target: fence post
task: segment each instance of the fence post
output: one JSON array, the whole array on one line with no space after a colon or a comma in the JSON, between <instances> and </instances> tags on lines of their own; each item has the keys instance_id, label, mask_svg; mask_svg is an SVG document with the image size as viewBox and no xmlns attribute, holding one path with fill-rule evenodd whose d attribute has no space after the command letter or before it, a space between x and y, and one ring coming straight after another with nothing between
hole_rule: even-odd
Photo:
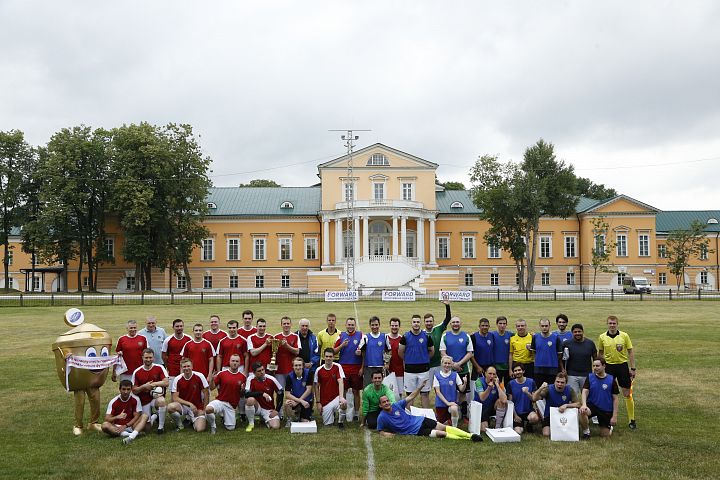
<instances>
[{"instance_id":1,"label":"fence post","mask_svg":"<svg viewBox=\"0 0 720 480\"><path fill-rule=\"evenodd\" d=\"M51 293L51 306L54 306L54 293Z\"/></svg>"},{"instance_id":2,"label":"fence post","mask_svg":"<svg viewBox=\"0 0 720 480\"><path fill-rule=\"evenodd\" d=\"M497 292L497 301L500 301L500 290L498 287Z\"/></svg>"},{"instance_id":3,"label":"fence post","mask_svg":"<svg viewBox=\"0 0 720 480\"><path fill-rule=\"evenodd\" d=\"M640 301L643 301L643 294L644 293L640 292Z\"/></svg>"},{"instance_id":4,"label":"fence post","mask_svg":"<svg viewBox=\"0 0 720 480\"><path fill-rule=\"evenodd\" d=\"M300 291L296 292L297 298L297 303L300 304L300 292L298 292Z\"/></svg>"},{"instance_id":5,"label":"fence post","mask_svg":"<svg viewBox=\"0 0 720 480\"><path fill-rule=\"evenodd\" d=\"M144 292L145 291L141 292L141 305L144 305Z\"/></svg>"},{"instance_id":6,"label":"fence post","mask_svg":"<svg viewBox=\"0 0 720 480\"><path fill-rule=\"evenodd\" d=\"M669 301L672 301L672 291L671 287L668 291L669 295Z\"/></svg>"},{"instance_id":7,"label":"fence post","mask_svg":"<svg viewBox=\"0 0 720 480\"><path fill-rule=\"evenodd\" d=\"M525 300L528 301L529 299L529 293L527 289L525 291Z\"/></svg>"},{"instance_id":8,"label":"fence post","mask_svg":"<svg viewBox=\"0 0 720 480\"><path fill-rule=\"evenodd\" d=\"M611 289L611 301L614 301L614 289Z\"/></svg>"},{"instance_id":9,"label":"fence post","mask_svg":"<svg viewBox=\"0 0 720 480\"><path fill-rule=\"evenodd\" d=\"M258 303L262 303L262 292L258 292Z\"/></svg>"},{"instance_id":10,"label":"fence post","mask_svg":"<svg viewBox=\"0 0 720 480\"><path fill-rule=\"evenodd\" d=\"M554 293L553 298L554 301L557 301L557 289L554 289Z\"/></svg>"},{"instance_id":11,"label":"fence post","mask_svg":"<svg viewBox=\"0 0 720 480\"><path fill-rule=\"evenodd\" d=\"M233 299L232 296L233 292L231 290L229 293L229 303L231 304L233 303Z\"/></svg>"},{"instance_id":12,"label":"fence post","mask_svg":"<svg viewBox=\"0 0 720 480\"><path fill-rule=\"evenodd\" d=\"M23 295L24 294L20 293L20 305L21 307L24 306Z\"/></svg>"},{"instance_id":13,"label":"fence post","mask_svg":"<svg viewBox=\"0 0 720 480\"><path fill-rule=\"evenodd\" d=\"M84 306L84 292L81 292L81 306Z\"/></svg>"},{"instance_id":14,"label":"fence post","mask_svg":"<svg viewBox=\"0 0 720 480\"><path fill-rule=\"evenodd\" d=\"M111 293L111 305L114 305L115 303L114 297L114 293Z\"/></svg>"},{"instance_id":15,"label":"fence post","mask_svg":"<svg viewBox=\"0 0 720 480\"><path fill-rule=\"evenodd\" d=\"M585 289L583 288L581 288L582 296L582 300L584 301L586 300L585 295Z\"/></svg>"},{"instance_id":16,"label":"fence post","mask_svg":"<svg viewBox=\"0 0 720 480\"><path fill-rule=\"evenodd\" d=\"M204 304L204 292L201 291L200 294L201 292L201 304Z\"/></svg>"},{"instance_id":17,"label":"fence post","mask_svg":"<svg viewBox=\"0 0 720 480\"><path fill-rule=\"evenodd\" d=\"M701 288L698 288L698 300L701 300Z\"/></svg>"},{"instance_id":18,"label":"fence post","mask_svg":"<svg viewBox=\"0 0 720 480\"><path fill-rule=\"evenodd\" d=\"M170 301L171 305L174 305L174 292L171 291L170 293L171 297Z\"/></svg>"}]
</instances>

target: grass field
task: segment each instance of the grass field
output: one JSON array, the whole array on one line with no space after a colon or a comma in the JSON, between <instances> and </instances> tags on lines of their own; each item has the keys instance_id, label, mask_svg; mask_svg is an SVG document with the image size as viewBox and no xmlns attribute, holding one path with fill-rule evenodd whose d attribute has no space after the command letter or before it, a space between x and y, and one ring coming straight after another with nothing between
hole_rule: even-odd
<instances>
[{"instance_id":1,"label":"grass field","mask_svg":"<svg viewBox=\"0 0 720 480\"><path fill-rule=\"evenodd\" d=\"M655 302L481 302L452 304L453 312L463 319L463 330L475 331L479 317L508 316L511 326L516 318L524 318L534 327L541 316L553 317L561 311L570 317L570 324L580 321L593 341L602 330L608 313L620 316L620 329L629 333L636 349L638 375L634 388L638 430L632 433L627 427L624 402L620 401L619 425L610 441L600 441L595 432L590 442L553 443L536 435L524 435L521 444L472 443L412 437L383 438L371 435L375 478L564 478L718 478L720 472L720 439L715 412L706 406L715 404L720 335L716 325L720 305L714 302L659 303ZM293 436L287 430L270 432L261 427L247 435L243 429L227 433L220 425L216 436L187 431L142 437L127 447L101 434L87 433L77 438L72 435L73 414L72 396L65 393L56 376L51 346L57 336L68 330L61 319L65 308L0 308L0 402L6 409L0 417L0 438L4 454L0 478L241 478L368 478L368 460L364 431L353 423L344 433L332 428L321 429L317 435ZM124 332L124 322L133 317L142 324L146 315L153 314L167 331L172 318L206 322L211 313L218 313L224 321L240 318L243 305L143 306L84 307L87 321L108 329L114 341ZM269 304L253 305L256 316L268 319L270 333L279 332L279 317L289 314L296 326L298 318L309 317L314 331L323 328L326 313L333 311L340 319L356 315L354 304ZM445 310L440 302L421 301L413 304L363 302L356 305L361 329L367 329L367 317L378 314L385 327L390 316L399 316L406 325L412 313L433 312L440 321ZM108 379L102 390L102 412L118 387ZM450 467L448 473L439 473L442 465Z\"/></svg>"}]
</instances>

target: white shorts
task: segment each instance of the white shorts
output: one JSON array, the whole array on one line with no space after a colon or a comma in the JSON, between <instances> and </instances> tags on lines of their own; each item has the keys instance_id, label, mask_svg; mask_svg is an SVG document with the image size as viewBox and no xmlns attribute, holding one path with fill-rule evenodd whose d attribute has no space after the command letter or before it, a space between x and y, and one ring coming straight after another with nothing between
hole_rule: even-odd
<instances>
[{"instance_id":1,"label":"white shorts","mask_svg":"<svg viewBox=\"0 0 720 480\"><path fill-rule=\"evenodd\" d=\"M228 402L222 401L216 399L209 402L208 407L212 407L216 415L219 415L223 417L223 422L225 426L228 430L233 430L236 425L236 417L235 410Z\"/></svg>"},{"instance_id":2,"label":"white shorts","mask_svg":"<svg viewBox=\"0 0 720 480\"><path fill-rule=\"evenodd\" d=\"M132 381L132 373L123 373L118 375L117 376L117 383L119 383L124 380Z\"/></svg>"},{"instance_id":3,"label":"white shorts","mask_svg":"<svg viewBox=\"0 0 720 480\"><path fill-rule=\"evenodd\" d=\"M340 408L340 398L339 396L334 399L322 407L322 416L324 425L332 425L334 422L336 412L339 412Z\"/></svg>"},{"instance_id":4,"label":"white shorts","mask_svg":"<svg viewBox=\"0 0 720 480\"><path fill-rule=\"evenodd\" d=\"M152 415L152 409L157 409L156 403L156 399L152 399L148 404L142 405L142 412L149 417Z\"/></svg>"},{"instance_id":5,"label":"white shorts","mask_svg":"<svg viewBox=\"0 0 720 480\"><path fill-rule=\"evenodd\" d=\"M400 396L404 393L404 377L402 376L396 376L396 387L397 399L399 400Z\"/></svg>"},{"instance_id":6,"label":"white shorts","mask_svg":"<svg viewBox=\"0 0 720 480\"><path fill-rule=\"evenodd\" d=\"M256 411L256 415L259 415L265 423L267 425L271 420L279 418L277 413L271 414L272 410L267 410L256 404L255 407Z\"/></svg>"},{"instance_id":7,"label":"white shorts","mask_svg":"<svg viewBox=\"0 0 720 480\"><path fill-rule=\"evenodd\" d=\"M185 405L181 405L182 408L181 415L186 416L193 424L197 419L202 418L204 418L204 413L202 410L198 410L199 414L197 417L193 414L193 412L191 408Z\"/></svg>"},{"instance_id":8,"label":"white shorts","mask_svg":"<svg viewBox=\"0 0 720 480\"><path fill-rule=\"evenodd\" d=\"M430 391L433 383L429 379L429 372L413 373L405 372L404 379L404 388L406 393L411 393L418 388L421 383L425 380L428 380L425 385L421 390L422 393L426 393Z\"/></svg>"}]
</instances>

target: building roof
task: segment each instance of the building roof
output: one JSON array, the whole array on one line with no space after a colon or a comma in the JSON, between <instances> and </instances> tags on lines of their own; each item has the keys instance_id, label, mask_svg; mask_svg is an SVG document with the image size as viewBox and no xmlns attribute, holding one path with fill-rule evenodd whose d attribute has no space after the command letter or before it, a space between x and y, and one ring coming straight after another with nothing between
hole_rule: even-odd
<instances>
[{"instance_id":1,"label":"building roof","mask_svg":"<svg viewBox=\"0 0 720 480\"><path fill-rule=\"evenodd\" d=\"M316 187L211 187L206 202L214 204L217 208L210 208L207 216L299 216L316 215L321 208L321 189ZM293 208L280 208L286 202L290 202Z\"/></svg>"},{"instance_id":2,"label":"building roof","mask_svg":"<svg viewBox=\"0 0 720 480\"><path fill-rule=\"evenodd\" d=\"M600 200L584 197L579 197L579 201L576 207L576 212L581 213L591 209L600 204L605 202L604 200Z\"/></svg>"},{"instance_id":3,"label":"building roof","mask_svg":"<svg viewBox=\"0 0 720 480\"><path fill-rule=\"evenodd\" d=\"M626 200L639 206L646 209L651 212L659 212L660 210L656 208L626 195L621 194L604 200L595 200L581 197L581 202L575 210L579 213L586 213L619 200ZM582 205L586 208L581 208L582 200L585 200L596 203L592 204L588 204L588 206Z\"/></svg>"},{"instance_id":4,"label":"building roof","mask_svg":"<svg viewBox=\"0 0 720 480\"><path fill-rule=\"evenodd\" d=\"M357 158L362 157L372 150L377 148L391 152L401 157L403 157L425 167L434 169L438 168L438 164L426 160L394 148L388 146L381 143L376 143L353 152L353 158ZM349 155L344 155L318 165L318 169L326 168L330 168L339 163L346 161L349 157ZM366 164L362 163L357 166L363 166Z\"/></svg>"},{"instance_id":5,"label":"building roof","mask_svg":"<svg viewBox=\"0 0 720 480\"><path fill-rule=\"evenodd\" d=\"M482 212L472 201L471 191L467 190L445 190L443 191L436 191L436 207L439 213L444 214L467 214L478 215ZM455 202L459 202L462 204L462 208L452 206Z\"/></svg>"},{"instance_id":6,"label":"building roof","mask_svg":"<svg viewBox=\"0 0 720 480\"><path fill-rule=\"evenodd\" d=\"M688 229L693 220L697 220L706 226L705 231L711 233L715 233L720 232L720 216L720 210L709 210L705 211L665 211L659 212L656 216L656 231L659 233L668 233L673 230ZM707 223L711 219L715 219L717 223Z\"/></svg>"}]
</instances>

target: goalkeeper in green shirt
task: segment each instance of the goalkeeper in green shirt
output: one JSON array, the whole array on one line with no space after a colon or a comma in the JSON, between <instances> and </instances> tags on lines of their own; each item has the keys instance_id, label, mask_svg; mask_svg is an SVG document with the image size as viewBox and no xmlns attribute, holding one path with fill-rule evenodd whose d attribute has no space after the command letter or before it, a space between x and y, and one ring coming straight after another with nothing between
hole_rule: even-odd
<instances>
[{"instance_id":1,"label":"goalkeeper in green shirt","mask_svg":"<svg viewBox=\"0 0 720 480\"><path fill-rule=\"evenodd\" d=\"M372 383L366 386L362 392L362 406L360 418L360 424L365 425L374 431L377 427L377 419L380 412L379 403L380 397L387 396L391 403L395 403L395 397L392 390L382 383L384 374L380 371L375 371L372 376Z\"/></svg>"}]
</instances>

